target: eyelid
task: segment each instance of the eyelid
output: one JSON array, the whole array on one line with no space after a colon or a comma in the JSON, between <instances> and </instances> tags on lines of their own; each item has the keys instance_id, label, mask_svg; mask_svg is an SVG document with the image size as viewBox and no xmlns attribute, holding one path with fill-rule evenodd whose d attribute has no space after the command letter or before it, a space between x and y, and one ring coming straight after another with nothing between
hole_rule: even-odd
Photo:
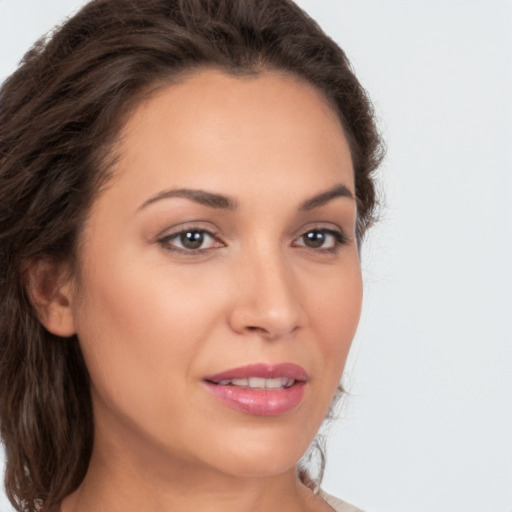
<instances>
[{"instance_id":1,"label":"eyelid","mask_svg":"<svg viewBox=\"0 0 512 512\"><path fill-rule=\"evenodd\" d=\"M165 250L186 255L195 255L207 252L213 249L224 247L226 245L218 236L218 231L204 227L197 224L182 224L171 229L167 229L156 236L156 242L162 246ZM181 247L170 242L186 232L199 232L204 234L212 239L218 245L210 247L193 249Z\"/></svg>"},{"instance_id":2,"label":"eyelid","mask_svg":"<svg viewBox=\"0 0 512 512\"><path fill-rule=\"evenodd\" d=\"M334 223L329 221L312 222L305 224L301 225L298 229L297 228L291 236L295 239L311 231L322 231L333 232L338 233L349 238L345 230L338 223Z\"/></svg>"},{"instance_id":3,"label":"eyelid","mask_svg":"<svg viewBox=\"0 0 512 512\"><path fill-rule=\"evenodd\" d=\"M347 235L341 227L330 224L326 225L318 223L306 226L303 226L294 236L292 244L293 246L303 248L317 252L328 252L332 253L337 251L341 246L345 245L350 241L351 237ZM298 243L296 242L309 233L315 231L325 233L335 238L335 243L333 247L320 247L316 248L312 247L308 247L305 243Z\"/></svg>"}]
</instances>

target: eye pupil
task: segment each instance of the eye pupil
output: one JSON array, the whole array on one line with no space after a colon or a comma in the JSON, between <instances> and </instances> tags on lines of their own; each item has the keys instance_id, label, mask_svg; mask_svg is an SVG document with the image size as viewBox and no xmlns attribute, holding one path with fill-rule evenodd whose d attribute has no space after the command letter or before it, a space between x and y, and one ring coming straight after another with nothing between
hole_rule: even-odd
<instances>
[{"instance_id":1,"label":"eye pupil","mask_svg":"<svg viewBox=\"0 0 512 512\"><path fill-rule=\"evenodd\" d=\"M180 236L181 240L180 241L183 247L190 249L196 249L200 248L204 241L204 234L199 231L189 231L181 234Z\"/></svg>"},{"instance_id":2,"label":"eye pupil","mask_svg":"<svg viewBox=\"0 0 512 512\"><path fill-rule=\"evenodd\" d=\"M304 242L306 246L313 248L317 248L322 247L325 241L325 233L318 231L312 231L304 234Z\"/></svg>"}]
</instances>

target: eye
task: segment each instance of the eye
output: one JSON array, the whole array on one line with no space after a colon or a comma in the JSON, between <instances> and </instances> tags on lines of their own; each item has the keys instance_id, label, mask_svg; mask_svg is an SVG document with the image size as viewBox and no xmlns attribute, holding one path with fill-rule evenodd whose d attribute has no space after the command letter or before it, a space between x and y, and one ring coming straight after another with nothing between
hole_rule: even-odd
<instances>
[{"instance_id":1,"label":"eye","mask_svg":"<svg viewBox=\"0 0 512 512\"><path fill-rule=\"evenodd\" d=\"M182 252L189 252L191 253L204 251L216 247L224 247L223 243L216 239L214 234L204 229L194 228L188 228L172 234L164 236L157 241L168 250L172 250Z\"/></svg>"},{"instance_id":2,"label":"eye","mask_svg":"<svg viewBox=\"0 0 512 512\"><path fill-rule=\"evenodd\" d=\"M334 252L347 241L345 235L340 231L329 229L312 229L301 235L294 243L295 246L305 247L313 249L328 251Z\"/></svg>"}]
</instances>

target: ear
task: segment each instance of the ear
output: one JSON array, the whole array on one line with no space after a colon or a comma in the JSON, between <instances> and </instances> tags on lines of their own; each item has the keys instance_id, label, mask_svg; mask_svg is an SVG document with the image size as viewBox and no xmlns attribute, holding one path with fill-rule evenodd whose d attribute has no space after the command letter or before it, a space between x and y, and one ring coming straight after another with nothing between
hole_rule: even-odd
<instances>
[{"instance_id":1,"label":"ear","mask_svg":"<svg viewBox=\"0 0 512 512\"><path fill-rule=\"evenodd\" d=\"M56 261L48 257L42 257L29 261L26 266L27 291L40 321L49 332L62 337L69 337L76 333L72 307L73 303L72 284L68 265Z\"/></svg>"}]
</instances>

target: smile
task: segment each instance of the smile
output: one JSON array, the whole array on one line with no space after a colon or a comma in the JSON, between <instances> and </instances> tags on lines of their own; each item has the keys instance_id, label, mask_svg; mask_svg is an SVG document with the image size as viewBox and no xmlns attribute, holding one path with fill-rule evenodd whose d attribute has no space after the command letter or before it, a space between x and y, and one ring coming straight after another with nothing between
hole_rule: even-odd
<instances>
[{"instance_id":1,"label":"smile","mask_svg":"<svg viewBox=\"0 0 512 512\"><path fill-rule=\"evenodd\" d=\"M243 379L226 379L216 383L221 386L229 386L227 385L252 389L281 389L288 388L296 382L294 378L283 377L271 378L267 379L258 377L251 377Z\"/></svg>"},{"instance_id":2,"label":"smile","mask_svg":"<svg viewBox=\"0 0 512 512\"><path fill-rule=\"evenodd\" d=\"M268 365L262 364L245 366L229 370L204 379L204 383L209 392L226 405L241 412L258 416L280 416L295 409L302 401L309 378L306 371L300 366L289 363L275 365Z\"/></svg>"}]
</instances>

